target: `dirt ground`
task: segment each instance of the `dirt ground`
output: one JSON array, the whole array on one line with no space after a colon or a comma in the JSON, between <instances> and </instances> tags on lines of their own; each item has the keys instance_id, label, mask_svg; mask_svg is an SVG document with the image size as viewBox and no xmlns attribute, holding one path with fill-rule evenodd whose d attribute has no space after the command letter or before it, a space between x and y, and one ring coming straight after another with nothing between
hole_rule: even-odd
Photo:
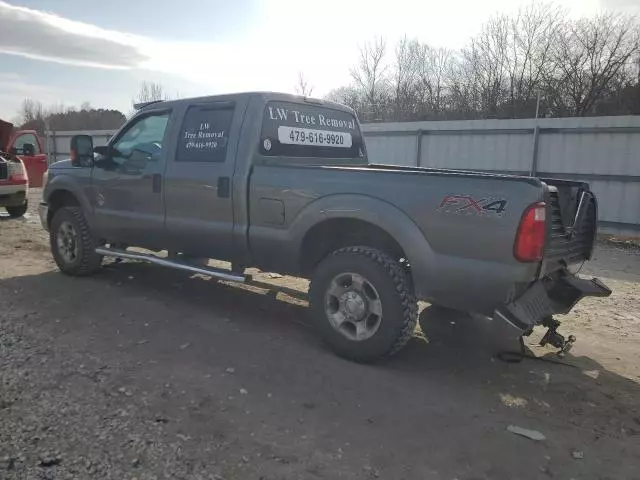
<instances>
[{"instance_id":1,"label":"dirt ground","mask_svg":"<svg viewBox=\"0 0 640 480\"><path fill-rule=\"evenodd\" d=\"M640 479L640 253L603 244L581 273L597 275L615 290L611 298L585 301L562 322L561 333L574 333L579 338L572 353L559 365L527 359L516 365L496 360L495 353L518 346L507 328L482 319L445 316L425 307L420 315L421 329L404 352L381 364L366 366L346 362L329 353L307 325L303 280L259 274L257 278L272 285L268 288L240 287L154 266L130 262L108 266L92 278L70 278L57 271L48 251L47 239L33 210L24 220L0 219L0 479L334 479L577 479ZM506 430L511 425L539 431L547 438L536 442ZM549 349L534 346L542 333L537 331L526 341L532 354L554 358Z\"/></svg>"}]
</instances>

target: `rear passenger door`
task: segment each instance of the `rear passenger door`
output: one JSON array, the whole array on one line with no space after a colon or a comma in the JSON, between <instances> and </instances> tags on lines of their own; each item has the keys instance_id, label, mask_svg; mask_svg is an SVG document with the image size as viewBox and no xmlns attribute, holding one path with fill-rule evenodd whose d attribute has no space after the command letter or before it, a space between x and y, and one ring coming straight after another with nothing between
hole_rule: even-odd
<instances>
[{"instance_id":1,"label":"rear passenger door","mask_svg":"<svg viewBox=\"0 0 640 480\"><path fill-rule=\"evenodd\" d=\"M165 181L166 232L174 249L189 254L226 260L233 257L233 244L234 209L233 200L233 177L238 140L243 115L245 106L235 101L216 101L191 104L187 107L180 127L173 157L167 166Z\"/></svg>"}]
</instances>

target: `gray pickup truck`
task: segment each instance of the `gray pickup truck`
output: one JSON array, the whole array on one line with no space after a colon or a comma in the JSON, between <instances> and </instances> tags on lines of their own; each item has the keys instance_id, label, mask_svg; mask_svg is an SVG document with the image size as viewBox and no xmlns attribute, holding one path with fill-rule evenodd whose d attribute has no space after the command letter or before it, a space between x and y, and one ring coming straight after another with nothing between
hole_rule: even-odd
<instances>
[{"instance_id":1,"label":"gray pickup truck","mask_svg":"<svg viewBox=\"0 0 640 480\"><path fill-rule=\"evenodd\" d=\"M596 237L597 201L585 183L458 171L369 164L359 123L350 108L325 101L275 93L244 93L146 104L116 133L107 146L94 148L90 136L73 137L71 159L51 165L40 208L41 223L49 232L53 257L62 272L72 275L87 275L99 269L104 256L141 260L233 281L247 281L246 267L310 278L309 301L313 322L329 346L341 356L366 363L399 351L410 338L416 324L418 298L443 307L473 312L506 321L524 335L540 324L549 327L545 340L565 351L572 343L557 332L553 314L568 312L584 296L607 296L612 292L598 280L578 279L569 268L590 258ZM228 260L231 269L217 269L195 259Z\"/></svg>"}]
</instances>

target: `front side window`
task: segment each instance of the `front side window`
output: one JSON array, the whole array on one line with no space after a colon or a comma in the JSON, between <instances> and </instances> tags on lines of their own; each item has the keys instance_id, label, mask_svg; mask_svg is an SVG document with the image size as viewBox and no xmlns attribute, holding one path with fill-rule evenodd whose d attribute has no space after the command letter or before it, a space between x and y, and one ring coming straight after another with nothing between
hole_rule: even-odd
<instances>
[{"instance_id":1,"label":"front side window","mask_svg":"<svg viewBox=\"0 0 640 480\"><path fill-rule=\"evenodd\" d=\"M120 165L128 164L137 166L138 170L145 167L147 162L157 162L161 157L163 150L165 133L170 115L169 111L145 116L134 122L117 140L112 146L114 150L113 161Z\"/></svg>"},{"instance_id":2,"label":"front side window","mask_svg":"<svg viewBox=\"0 0 640 480\"><path fill-rule=\"evenodd\" d=\"M272 101L267 104L264 111L260 144L261 154L269 156L278 156L324 158L364 158L365 152L361 133L357 120L351 113L325 106L301 104L289 102Z\"/></svg>"},{"instance_id":3,"label":"front side window","mask_svg":"<svg viewBox=\"0 0 640 480\"><path fill-rule=\"evenodd\" d=\"M31 153L36 154L40 154L39 145L36 136L33 134L28 133L19 136L14 142L14 146L18 155L22 155ZM25 151L24 147L26 143L33 146L32 152ZM29 148L26 149L29 150Z\"/></svg>"}]
</instances>

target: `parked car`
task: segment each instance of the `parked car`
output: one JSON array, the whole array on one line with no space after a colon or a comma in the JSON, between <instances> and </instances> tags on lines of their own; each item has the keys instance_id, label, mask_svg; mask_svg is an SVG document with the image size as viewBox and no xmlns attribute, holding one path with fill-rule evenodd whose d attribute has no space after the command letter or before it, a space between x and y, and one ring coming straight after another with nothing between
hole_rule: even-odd
<instances>
[{"instance_id":1,"label":"parked car","mask_svg":"<svg viewBox=\"0 0 640 480\"><path fill-rule=\"evenodd\" d=\"M25 167L21 159L14 155L9 154L5 152L0 152L0 208L5 208L10 217L17 218L22 216L26 213L28 206L28 179Z\"/></svg>"},{"instance_id":2,"label":"parked car","mask_svg":"<svg viewBox=\"0 0 640 480\"><path fill-rule=\"evenodd\" d=\"M0 120L0 151L8 153L19 157L26 169L29 180L29 186L34 187L42 187L43 175L47 171L48 162L44 147L44 143L42 139L35 130L16 130L12 123Z\"/></svg>"},{"instance_id":3,"label":"parked car","mask_svg":"<svg viewBox=\"0 0 640 480\"><path fill-rule=\"evenodd\" d=\"M71 143L72 159L51 165L40 208L41 224L49 230L52 254L61 271L70 275L87 275L99 269L104 256L136 259L238 282L246 281L245 266L310 278L309 301L313 322L332 350L347 358L366 363L397 352L408 342L416 324L418 298L448 308L477 312L503 320L524 334L540 323L549 326L547 341L564 350L571 344L556 332L553 314L567 312L586 295L607 296L612 292L598 280L583 280L572 273L569 266L590 259L596 237L597 201L586 183L461 171L369 165L359 124L352 109L329 102L284 94L249 93L161 102L147 104L116 133L107 146L94 148L90 136L75 136ZM230 261L231 270L221 270L182 260L178 254ZM168 257L126 250L128 245L171 252Z\"/></svg>"}]
</instances>

